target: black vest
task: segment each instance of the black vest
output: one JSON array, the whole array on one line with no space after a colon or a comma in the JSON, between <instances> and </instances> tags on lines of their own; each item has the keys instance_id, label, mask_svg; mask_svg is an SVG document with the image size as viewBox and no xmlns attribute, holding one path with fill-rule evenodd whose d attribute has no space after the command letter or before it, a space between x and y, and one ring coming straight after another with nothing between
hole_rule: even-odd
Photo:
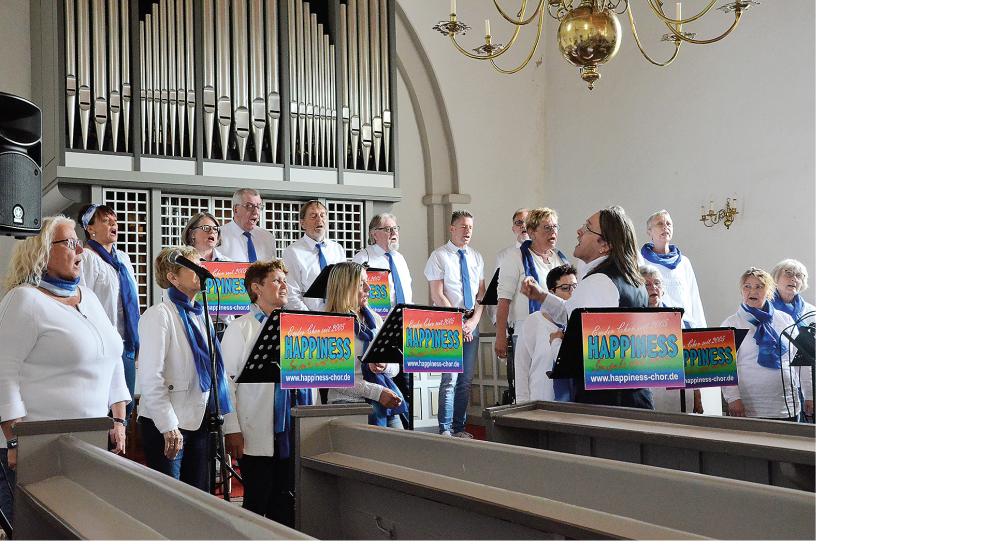
<instances>
[{"instance_id":1,"label":"black vest","mask_svg":"<svg viewBox=\"0 0 984 554\"><path fill-rule=\"evenodd\" d=\"M630 389L597 390L589 391L584 389L584 380L583 371L574 376L575 391L574 402L640 408L652 410L654 409L650 390L644 388ZM619 302L618 307L646 307L648 303L648 296L643 286L632 285L618 270L615 265L606 261L596 268L590 274L603 274L610 278L618 290L619 296Z\"/></svg>"}]
</instances>

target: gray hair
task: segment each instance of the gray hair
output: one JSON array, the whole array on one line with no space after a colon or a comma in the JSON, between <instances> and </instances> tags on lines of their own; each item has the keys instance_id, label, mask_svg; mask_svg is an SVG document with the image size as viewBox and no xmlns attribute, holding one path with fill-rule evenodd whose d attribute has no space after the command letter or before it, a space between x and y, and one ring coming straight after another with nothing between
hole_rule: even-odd
<instances>
[{"instance_id":1,"label":"gray hair","mask_svg":"<svg viewBox=\"0 0 984 554\"><path fill-rule=\"evenodd\" d=\"M801 293L808 289L808 282L809 274L805 265L800 261L793 259L784 259L776 264L772 271L772 275L775 281L778 282L780 276L785 270L790 270L796 273L800 273L804 276L801 280L801 286L798 292Z\"/></svg>"},{"instance_id":2,"label":"gray hair","mask_svg":"<svg viewBox=\"0 0 984 554\"><path fill-rule=\"evenodd\" d=\"M672 219L669 212L665 208L654 213L648 217L646 222L647 230L651 226L652 222L657 218L661 216Z\"/></svg>"},{"instance_id":3,"label":"gray hair","mask_svg":"<svg viewBox=\"0 0 984 554\"><path fill-rule=\"evenodd\" d=\"M662 284L662 277L658 269L654 266L650 264L646 263L639 263L639 269L644 279L649 278L654 278Z\"/></svg>"},{"instance_id":4,"label":"gray hair","mask_svg":"<svg viewBox=\"0 0 984 554\"><path fill-rule=\"evenodd\" d=\"M371 245L374 241L371 234L382 222L383 219L389 218L397 221L396 217L394 214L387 212L383 212L373 216L369 223L367 233L367 243Z\"/></svg>"},{"instance_id":5,"label":"gray hair","mask_svg":"<svg viewBox=\"0 0 984 554\"><path fill-rule=\"evenodd\" d=\"M250 195L261 196L257 190L250 188L243 188L236 191L233 195L232 200L234 205L240 205L243 200L243 196Z\"/></svg>"}]
</instances>

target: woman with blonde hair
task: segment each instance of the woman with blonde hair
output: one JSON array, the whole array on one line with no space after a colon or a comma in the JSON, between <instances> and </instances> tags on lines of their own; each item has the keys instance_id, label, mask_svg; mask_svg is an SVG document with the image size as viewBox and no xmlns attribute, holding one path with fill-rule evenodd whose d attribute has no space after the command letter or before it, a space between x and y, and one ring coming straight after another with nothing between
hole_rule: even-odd
<instances>
[{"instance_id":1,"label":"woman with blonde hair","mask_svg":"<svg viewBox=\"0 0 984 554\"><path fill-rule=\"evenodd\" d=\"M739 382L737 386L721 387L731 416L789 420L795 421L798 411L798 404L793 394L799 383L793 381L794 374L790 371L789 362L793 354L789 351L788 341L781 336L783 330L793 326L793 320L785 313L774 309L769 301L775 291L775 283L771 275L763 270L752 267L742 273L739 282L742 301L737 312L723 321L722 326L749 330L739 348L736 359Z\"/></svg>"},{"instance_id":2,"label":"woman with blonde hair","mask_svg":"<svg viewBox=\"0 0 984 554\"><path fill-rule=\"evenodd\" d=\"M776 282L776 291L770 301L774 309L787 313L800 327L807 327L814 323L816 307L803 299L801 293L808 289L809 274L804 264L796 259L785 259L776 264L772 271L772 275ZM799 367L804 416L807 420L812 422L815 410L812 369L808 366Z\"/></svg>"},{"instance_id":3,"label":"woman with blonde hair","mask_svg":"<svg viewBox=\"0 0 984 554\"><path fill-rule=\"evenodd\" d=\"M18 244L13 254L6 279L7 294L0 303L0 336L4 339L0 352L0 427L6 440L6 461L10 470L16 468L17 455L16 426L19 422L104 417L111 411L114 423L109 435L115 453L125 452L125 408L131 397L125 384L123 364L123 342L94 293L80 283L82 247L72 220L61 215L43 218L39 235L28 238Z\"/></svg>"},{"instance_id":4,"label":"woman with blonde hair","mask_svg":"<svg viewBox=\"0 0 984 554\"><path fill-rule=\"evenodd\" d=\"M194 247L163 248L156 258L154 275L157 285L166 291L164 300L146 310L140 320L139 331L141 346L140 369L138 377L141 393L138 412L142 443L149 467L205 491L210 491L208 463L211 459L212 449L207 421L216 408L223 415L233 413L233 405L218 341L201 304L194 299L200 290L199 279L194 271L178 263L179 256L196 263L199 257ZM211 398L212 371L209 347L209 334L214 345L217 399ZM225 427L225 433L239 432L237 417L227 417Z\"/></svg>"},{"instance_id":5,"label":"woman with blonde hair","mask_svg":"<svg viewBox=\"0 0 984 554\"><path fill-rule=\"evenodd\" d=\"M407 413L407 405L393 379L399 372L399 364L361 363L361 369L357 368L353 387L322 390L325 403L368 401L375 412L369 418L369 424L403 429L403 425L399 415ZM356 315L356 343L353 349L354 354L359 360L383 323L381 318L368 308L369 288L367 275L364 266L354 262L341 262L331 266L327 287L325 312Z\"/></svg>"}]
</instances>

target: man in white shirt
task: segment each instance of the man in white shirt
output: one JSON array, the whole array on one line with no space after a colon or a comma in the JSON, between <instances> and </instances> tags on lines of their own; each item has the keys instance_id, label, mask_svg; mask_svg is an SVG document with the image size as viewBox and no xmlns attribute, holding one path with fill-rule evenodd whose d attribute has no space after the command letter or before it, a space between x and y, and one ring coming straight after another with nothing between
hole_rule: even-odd
<instances>
[{"instance_id":1,"label":"man in white shirt","mask_svg":"<svg viewBox=\"0 0 984 554\"><path fill-rule=\"evenodd\" d=\"M571 314L576 308L595 307L645 307L647 303L644 281L638 269L636 238L631 221L620 206L612 206L593 213L577 231L578 242L573 252L574 256L584 262L578 280L578 287L569 299L564 300L546 291L531 277L526 277L522 286L523 295L542 303L541 312L557 324L566 325ZM647 389L584 390L584 374L574 370L575 402L653 409L651 394Z\"/></svg>"},{"instance_id":2,"label":"man in white shirt","mask_svg":"<svg viewBox=\"0 0 984 554\"><path fill-rule=\"evenodd\" d=\"M241 262L270 261L276 256L276 247L275 240L272 234L259 226L261 215L263 211L263 202L258 192L253 189L240 189L233 194L233 220L228 222L220 228L220 235L222 239L221 247L215 248L221 257L227 260Z\"/></svg>"},{"instance_id":3,"label":"man in white shirt","mask_svg":"<svg viewBox=\"0 0 984 554\"><path fill-rule=\"evenodd\" d=\"M525 222L529 212L528 208L522 208L514 212L511 220L512 226L511 230L516 238L515 244L508 246L501 250L496 255L496 269L500 268L503 260L509 253L519 248L525 241L530 239L527 231ZM493 317L496 315L493 312Z\"/></svg>"},{"instance_id":4,"label":"man in white shirt","mask_svg":"<svg viewBox=\"0 0 984 554\"><path fill-rule=\"evenodd\" d=\"M327 209L320 201L310 200L301 206L299 213L299 223L304 235L285 249L283 259L287 269L288 300L287 309L296 310L323 311L325 303L323 298L305 298L304 294L325 267L345 260L346 256L344 249L339 243L326 238L327 230Z\"/></svg>"},{"instance_id":5,"label":"man in white shirt","mask_svg":"<svg viewBox=\"0 0 984 554\"><path fill-rule=\"evenodd\" d=\"M477 358L479 339L477 329L483 309L478 299L485 295L484 265L483 256L469 246L474 227L472 214L463 210L452 213L450 229L451 241L433 251L425 267L425 276L428 280L432 305L462 308L466 309L463 325L464 345L463 372L459 374L451 373L442 374L438 398L438 418L441 435L472 438L464 429L470 393L470 386Z\"/></svg>"},{"instance_id":6,"label":"man in white shirt","mask_svg":"<svg viewBox=\"0 0 984 554\"><path fill-rule=\"evenodd\" d=\"M534 400L559 401L571 401L570 379L552 380L547 376L547 372L551 371L558 354L563 336L563 326L555 323L538 311L529 316L517 337L515 349L515 375L516 403ZM576 270L571 264L564 264L550 270L546 277L547 288L551 293L564 300L569 299L577 285Z\"/></svg>"},{"instance_id":7,"label":"man in white shirt","mask_svg":"<svg viewBox=\"0 0 984 554\"><path fill-rule=\"evenodd\" d=\"M360 250L353 256L352 261L365 264L373 268L390 270L391 304L412 304L412 279L405 258L398 252L399 246L399 226L394 215L390 213L382 213L374 216L369 224L371 244L365 248Z\"/></svg>"}]
</instances>

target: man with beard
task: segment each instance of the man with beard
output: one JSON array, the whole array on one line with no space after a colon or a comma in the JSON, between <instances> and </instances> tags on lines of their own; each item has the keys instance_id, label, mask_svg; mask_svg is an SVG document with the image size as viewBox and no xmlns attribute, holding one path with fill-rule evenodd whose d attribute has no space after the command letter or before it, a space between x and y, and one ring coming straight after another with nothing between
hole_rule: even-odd
<instances>
[{"instance_id":1,"label":"man with beard","mask_svg":"<svg viewBox=\"0 0 984 554\"><path fill-rule=\"evenodd\" d=\"M222 245L216 249L222 258L231 261L244 262L269 261L275 257L276 253L275 239L271 233L259 226L261 215L263 211L263 202L258 192L253 189L240 189L233 194L233 220L222 226L219 234L223 238Z\"/></svg>"},{"instance_id":2,"label":"man with beard","mask_svg":"<svg viewBox=\"0 0 984 554\"><path fill-rule=\"evenodd\" d=\"M380 269L390 269L391 304L412 304L411 276L405 258L398 252L399 246L399 227L395 216L390 213L382 213L374 216L369 225L371 244L365 248L360 250L353 256L352 261L368 265L368 267Z\"/></svg>"},{"instance_id":3,"label":"man with beard","mask_svg":"<svg viewBox=\"0 0 984 554\"><path fill-rule=\"evenodd\" d=\"M325 267L345 260L346 256L343 247L337 242L327 239L327 209L320 201L310 200L302 205L299 211L299 223L304 235L285 249L283 259L287 269L288 301L287 308L294 310L322 311L325 304L324 298L304 298L304 294Z\"/></svg>"}]
</instances>

